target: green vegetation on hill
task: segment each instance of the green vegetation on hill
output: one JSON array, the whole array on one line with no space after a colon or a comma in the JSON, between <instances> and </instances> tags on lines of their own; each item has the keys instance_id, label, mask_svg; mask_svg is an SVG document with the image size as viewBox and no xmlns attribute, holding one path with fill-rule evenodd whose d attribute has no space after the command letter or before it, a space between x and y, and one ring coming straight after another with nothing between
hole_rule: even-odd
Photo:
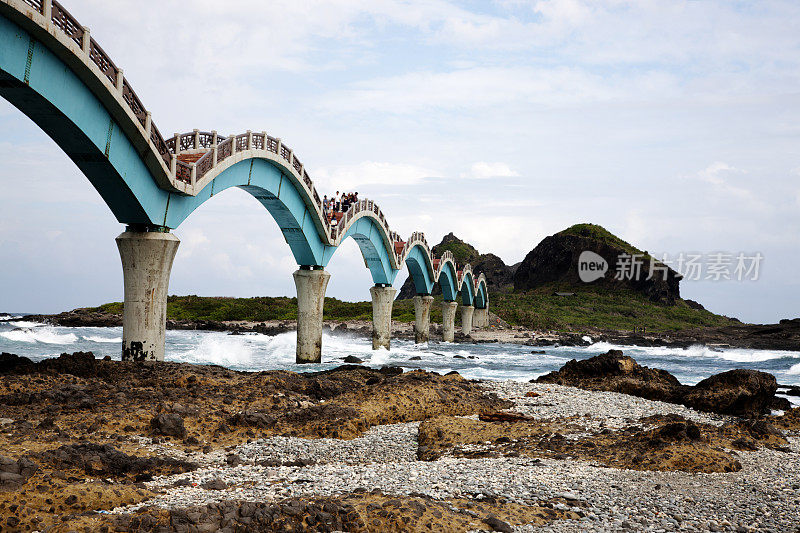
<instances>
[{"instance_id":1,"label":"green vegetation on hill","mask_svg":"<svg viewBox=\"0 0 800 533\"><path fill-rule=\"evenodd\" d=\"M508 323L528 328L567 331L579 331L589 328L628 330L643 326L653 332L666 332L706 326L722 326L737 323L732 319L703 310L692 309L682 299L672 306L653 303L635 291L603 290L589 286L585 288L563 287L553 285L524 293L498 292L490 295L490 310ZM196 321L244 321L297 320L296 298L280 297L230 298L192 296L169 296L167 314L170 319ZM372 314L371 302L347 302L332 298L325 298L324 320L336 321L359 320L370 321ZM414 322L413 300L396 300L393 306L393 319L400 322ZM441 323L441 296L437 296L431 310L432 322ZM122 313L122 304L117 302L103 305L91 310ZM563 291L573 292L575 296L559 296L554 293Z\"/></svg>"},{"instance_id":2,"label":"green vegetation on hill","mask_svg":"<svg viewBox=\"0 0 800 533\"><path fill-rule=\"evenodd\" d=\"M653 332L667 332L699 327L732 325L738 322L733 319L689 307L683 300L679 300L673 305L654 303L640 293L630 290L608 289L592 286L581 287L569 286L560 287L554 284L523 293L503 292L490 295L491 310L509 323L535 329L566 330L581 330L587 328L630 330L643 326ZM559 296L555 292L575 293L571 296Z\"/></svg>"},{"instance_id":3,"label":"green vegetation on hill","mask_svg":"<svg viewBox=\"0 0 800 533\"><path fill-rule=\"evenodd\" d=\"M525 292L513 292L510 285L490 293L490 310L510 324L539 330L581 331L590 328L617 330L631 330L635 327L645 327L652 332L666 332L701 327L737 324L735 320L700 309L691 308L676 295L674 305L653 302L642 292L623 287L562 281L541 285ZM190 296L169 296L166 316L171 319L194 321L246 321L297 320L297 298L277 297L234 298ZM598 225L585 223L572 226L555 235L575 236L593 240L629 254L643 254L640 250ZM325 298L324 317L328 321L371 320L372 312L371 302L347 302L332 298ZM479 256L477 250L449 233L433 249L437 256L450 249L458 263L474 262ZM413 299L395 300L392 316L395 321L414 322ZM441 307L442 295L438 295L431 311L431 322L441 323ZM122 313L122 303L111 303L92 310ZM557 292L575 294L571 296L558 296ZM456 321L460 323L460 313L456 314Z\"/></svg>"},{"instance_id":4,"label":"green vegetation on hill","mask_svg":"<svg viewBox=\"0 0 800 533\"><path fill-rule=\"evenodd\" d=\"M469 262L475 258L477 254L474 248L467 244L462 242L449 242L439 246L436 251L439 255L448 250L452 252L455 260L458 264L463 264Z\"/></svg>"},{"instance_id":5,"label":"green vegetation on hill","mask_svg":"<svg viewBox=\"0 0 800 533\"><path fill-rule=\"evenodd\" d=\"M175 320L202 321L249 321L258 322L274 320L297 320L297 298L279 297L261 297L245 298L190 296L169 296L167 306L167 318ZM326 298L324 306L324 319L336 321L355 320L371 320L372 312L372 302L347 302L332 298ZM414 318L413 301L396 301L393 307L393 319L402 322L412 322ZM103 305L89 310L121 314L123 305L120 301ZM441 321L441 309L433 308L432 319Z\"/></svg>"},{"instance_id":6,"label":"green vegetation on hill","mask_svg":"<svg viewBox=\"0 0 800 533\"><path fill-rule=\"evenodd\" d=\"M572 226L560 232L561 235L570 235L587 238L597 241L622 250L630 254L642 254L643 252L632 245L616 236L601 226L589 223L580 223Z\"/></svg>"},{"instance_id":7,"label":"green vegetation on hill","mask_svg":"<svg viewBox=\"0 0 800 533\"><path fill-rule=\"evenodd\" d=\"M435 255L440 256L446 251L450 251L453 255L456 262L461 265L465 263L473 263L480 255L475 247L459 239L451 232L443 238L439 244L433 246L431 250Z\"/></svg>"}]
</instances>

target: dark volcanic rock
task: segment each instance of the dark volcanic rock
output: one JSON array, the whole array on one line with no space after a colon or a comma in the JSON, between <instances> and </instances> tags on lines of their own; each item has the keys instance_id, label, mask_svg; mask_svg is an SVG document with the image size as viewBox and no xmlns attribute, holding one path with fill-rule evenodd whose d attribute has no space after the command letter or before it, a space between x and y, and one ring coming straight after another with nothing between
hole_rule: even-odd
<instances>
[{"instance_id":1,"label":"dark volcanic rock","mask_svg":"<svg viewBox=\"0 0 800 533\"><path fill-rule=\"evenodd\" d=\"M209 490L224 490L229 487L225 482L220 479L216 478L205 482L200 485L202 489Z\"/></svg>"},{"instance_id":2,"label":"dark volcanic rock","mask_svg":"<svg viewBox=\"0 0 800 533\"><path fill-rule=\"evenodd\" d=\"M54 468L65 471L76 469L93 476L108 476L117 477L124 476L172 474L190 471L197 469L197 464L165 457L138 457L129 455L109 445L102 445L90 443L66 445L37 454L36 459Z\"/></svg>"},{"instance_id":3,"label":"dark volcanic rock","mask_svg":"<svg viewBox=\"0 0 800 533\"><path fill-rule=\"evenodd\" d=\"M0 490L13 490L20 487L38 470L38 465L26 457L22 457L17 461L7 457L0 456Z\"/></svg>"},{"instance_id":4,"label":"dark volcanic rock","mask_svg":"<svg viewBox=\"0 0 800 533\"><path fill-rule=\"evenodd\" d=\"M96 311L89 308L79 308L74 310L60 313L55 315L30 315L22 318L27 321L51 323L67 327L118 327L122 326L122 315L104 311Z\"/></svg>"},{"instance_id":5,"label":"dark volcanic rock","mask_svg":"<svg viewBox=\"0 0 800 533\"><path fill-rule=\"evenodd\" d=\"M111 518L116 530L148 532L223 531L314 531L322 532L339 531L366 531L365 524L353 506L334 499L317 500L285 500L273 503L259 502L224 501L203 506L169 510L146 508L136 513L115 516Z\"/></svg>"},{"instance_id":6,"label":"dark volcanic rock","mask_svg":"<svg viewBox=\"0 0 800 533\"><path fill-rule=\"evenodd\" d=\"M600 390L624 393L649 399L681 404L703 411L739 416L758 416L768 412L775 403L775 393L778 387L774 375L754 370L733 370L712 376L693 386L682 385L675 377L665 370L643 367L617 349L582 361L571 360L560 369L540 377L535 382L573 386L589 390Z\"/></svg>"},{"instance_id":7,"label":"dark volcanic rock","mask_svg":"<svg viewBox=\"0 0 800 533\"><path fill-rule=\"evenodd\" d=\"M228 424L233 426L254 427L252 428L269 429L275 426L275 418L264 412L253 410L248 410L237 413L228 419Z\"/></svg>"},{"instance_id":8,"label":"dark volcanic rock","mask_svg":"<svg viewBox=\"0 0 800 533\"><path fill-rule=\"evenodd\" d=\"M514 290L525 291L555 283L566 285L579 286L585 285L578 276L578 264L581 253L589 250L604 258L608 266L605 275L590 284L612 288L629 288L645 295L652 301L673 305L680 297L679 288L680 274L671 269L667 269L666 278L662 272L656 271L652 279L648 279L650 260L643 260L640 276L636 279L615 280L615 274L618 257L624 253L630 254L643 253L627 243L615 237L602 228L591 224L580 224L545 238L528 254L514 273Z\"/></svg>"},{"instance_id":9,"label":"dark volcanic rock","mask_svg":"<svg viewBox=\"0 0 800 533\"><path fill-rule=\"evenodd\" d=\"M343 361L346 363L354 364L358 364L363 363L363 360L355 356L351 355L344 358Z\"/></svg>"},{"instance_id":10,"label":"dark volcanic rock","mask_svg":"<svg viewBox=\"0 0 800 533\"><path fill-rule=\"evenodd\" d=\"M800 350L800 319L783 319L777 324L734 324L711 328L705 328L687 332L694 337L696 342L708 344L727 344L739 347L757 349L768 349L794 351Z\"/></svg>"},{"instance_id":11,"label":"dark volcanic rock","mask_svg":"<svg viewBox=\"0 0 800 533\"><path fill-rule=\"evenodd\" d=\"M25 357L21 357L14 354L4 352L0 354L0 373L4 373L13 371L20 367L24 367L34 364L31 360Z\"/></svg>"},{"instance_id":12,"label":"dark volcanic rock","mask_svg":"<svg viewBox=\"0 0 800 533\"><path fill-rule=\"evenodd\" d=\"M180 438L184 438L186 435L186 431L183 418L176 413L161 413L153 418L150 423L154 433L158 435L172 436Z\"/></svg>"},{"instance_id":13,"label":"dark volcanic rock","mask_svg":"<svg viewBox=\"0 0 800 533\"><path fill-rule=\"evenodd\" d=\"M682 403L695 409L738 416L757 416L769 412L778 386L775 377L771 374L759 371L746 369L738 369L721 373L710 377L700 382L685 395Z\"/></svg>"},{"instance_id":14,"label":"dark volcanic rock","mask_svg":"<svg viewBox=\"0 0 800 533\"><path fill-rule=\"evenodd\" d=\"M580 361L572 360L565 364L559 371L555 371L540 377L535 381L540 382L574 386L590 390L603 390L623 393L654 400L676 403L680 398L685 387L673 376L668 372L660 369L652 369L639 365L632 357L624 356L622 351L611 349L608 353Z\"/></svg>"},{"instance_id":15,"label":"dark volcanic rock","mask_svg":"<svg viewBox=\"0 0 800 533\"><path fill-rule=\"evenodd\" d=\"M76 352L71 354L64 353L56 358L50 358L34 363L28 358L6 353L0 354L0 373L7 373L11 372L28 373L32 371L64 374L68 373L78 376L89 377L94 375L95 362L97 361L92 352Z\"/></svg>"},{"instance_id":16,"label":"dark volcanic rock","mask_svg":"<svg viewBox=\"0 0 800 533\"><path fill-rule=\"evenodd\" d=\"M705 309L703 305L696 301L690 299L686 299L685 302L691 309L699 310L703 310Z\"/></svg>"},{"instance_id":17,"label":"dark volcanic rock","mask_svg":"<svg viewBox=\"0 0 800 533\"><path fill-rule=\"evenodd\" d=\"M515 268L514 266L506 265L501 258L491 253L481 254L470 262L474 273L477 275L484 273L487 279L487 286L490 292L512 287Z\"/></svg>"},{"instance_id":18,"label":"dark volcanic rock","mask_svg":"<svg viewBox=\"0 0 800 533\"><path fill-rule=\"evenodd\" d=\"M495 531L503 533L511 533L513 530L511 526L506 522L499 519L493 515L489 515L488 517L484 519L484 522Z\"/></svg>"}]
</instances>

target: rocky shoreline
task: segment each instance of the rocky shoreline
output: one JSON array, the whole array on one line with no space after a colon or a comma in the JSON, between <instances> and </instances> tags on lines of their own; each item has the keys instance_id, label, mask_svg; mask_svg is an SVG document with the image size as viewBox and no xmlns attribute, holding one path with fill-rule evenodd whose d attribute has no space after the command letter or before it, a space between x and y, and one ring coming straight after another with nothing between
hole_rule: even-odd
<instances>
[{"instance_id":1,"label":"rocky shoreline","mask_svg":"<svg viewBox=\"0 0 800 533\"><path fill-rule=\"evenodd\" d=\"M527 330L520 327L511 326L490 312L490 325L486 328L477 329L468 337L457 337L457 341L514 343L540 347L559 345L564 346L578 346L600 341L623 346L630 346L686 348L695 345L702 345L717 349L728 348L762 349L800 351L800 319L781 320L779 324L765 325L745 324L712 328L701 328L665 333L644 333L593 328L572 332ZM273 335L295 330L297 324L287 320L258 322L236 321L194 321L169 319L166 324L167 329L190 330L227 331L233 333L257 333ZM77 309L53 315L28 315L22 319L68 327L121 327L123 318L119 314L83 309ZM325 321L325 327L328 331L353 333L365 336L371 335L371 322L350 320L346 321ZM412 324L394 321L392 325L394 338L413 338ZM431 323L431 335L433 339L441 336L441 325Z\"/></svg>"},{"instance_id":2,"label":"rocky shoreline","mask_svg":"<svg viewBox=\"0 0 800 533\"><path fill-rule=\"evenodd\" d=\"M796 528L796 512L800 499L800 409L769 414L775 391L774 378L718 380L698 405L706 411L618 392L625 382L633 393L637 380L651 381L650 370L627 361L623 354L611 353L576 368L574 363L538 383L467 381L458 375L350 365L315 374L274 371L251 373L183 363L126 363L79 353L34 363L5 353L0 358L0 527L4 531L274 531L297 530L324 531L588 531L787 531ZM750 407L733 417L729 406Z\"/></svg>"}]
</instances>

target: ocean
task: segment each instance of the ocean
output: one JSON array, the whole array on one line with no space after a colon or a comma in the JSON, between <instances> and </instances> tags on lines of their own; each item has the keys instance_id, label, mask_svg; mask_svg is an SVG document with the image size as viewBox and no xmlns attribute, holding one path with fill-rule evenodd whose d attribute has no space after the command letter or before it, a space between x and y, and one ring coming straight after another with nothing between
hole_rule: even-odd
<instances>
[{"instance_id":1,"label":"ocean","mask_svg":"<svg viewBox=\"0 0 800 533\"><path fill-rule=\"evenodd\" d=\"M513 344L455 344L434 342L418 345L411 341L393 339L391 350L372 351L370 339L349 334L324 334L323 339L323 363L299 366L294 363L296 333L289 332L272 336L257 334L232 335L222 332L169 330L166 335L166 359L170 361L221 365L235 370L254 371L281 369L297 371L313 371L333 368L342 364L345 357L353 355L363 360L365 365L375 367L395 365L408 369L419 368L444 373L455 370L466 378L527 381L559 368L570 359L583 359L617 348L643 365L667 370L685 384L693 384L713 374L737 368L755 369L773 373L781 384L800 385L800 352L790 351L742 349L712 349L702 346L693 346L685 349L657 347L619 346L602 342L580 347L532 347ZM121 328L77 327L61 327L23 321L18 317L0 314L0 351L24 356L36 361L66 352L91 351L98 357L109 355L114 359L120 359ZM541 355L532 351L545 351Z\"/></svg>"}]
</instances>

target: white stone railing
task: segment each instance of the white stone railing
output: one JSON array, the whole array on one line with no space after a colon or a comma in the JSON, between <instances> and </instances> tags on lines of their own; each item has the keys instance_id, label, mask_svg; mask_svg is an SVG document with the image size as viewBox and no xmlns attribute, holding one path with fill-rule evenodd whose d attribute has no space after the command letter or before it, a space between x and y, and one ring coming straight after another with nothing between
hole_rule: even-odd
<instances>
[{"instance_id":1,"label":"white stone railing","mask_svg":"<svg viewBox=\"0 0 800 533\"><path fill-rule=\"evenodd\" d=\"M151 168L159 185L194 197L216 174L215 169L227 168L226 160L244 152L253 157L264 156L279 163L292 174L314 208L327 245L338 246L352 224L364 216L370 216L381 229L395 269L400 269L413 246L420 245L425 251L432 266L435 260L422 232L414 232L407 241L402 241L399 235L391 230L385 216L379 207L372 200L361 200L353 204L333 228L325 215L320 197L304 166L290 148L283 144L280 138L268 136L266 132L248 132L233 136L220 136L215 131L207 132L196 130L164 139L147 110L118 66L91 36L89 28L80 24L57 0L0 0L5 5L15 10L57 39L60 45L83 63L92 74L98 78L109 94L127 114L144 141L157 156L159 168ZM436 282L447 259L452 261L452 254L445 252L431 273ZM470 264L465 266L458 281L460 286L464 270L471 270Z\"/></svg>"}]
</instances>

